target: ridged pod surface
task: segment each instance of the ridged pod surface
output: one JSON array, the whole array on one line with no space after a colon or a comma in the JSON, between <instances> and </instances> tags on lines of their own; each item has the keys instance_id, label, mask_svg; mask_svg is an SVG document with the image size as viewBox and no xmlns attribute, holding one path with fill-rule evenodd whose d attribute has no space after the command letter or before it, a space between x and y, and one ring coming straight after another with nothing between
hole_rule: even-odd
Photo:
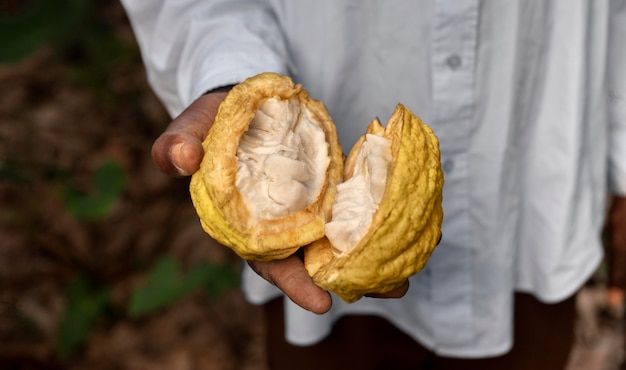
<instances>
[{"instance_id":1,"label":"ridged pod surface","mask_svg":"<svg viewBox=\"0 0 626 370\"><path fill-rule=\"evenodd\" d=\"M382 136L390 142L391 158L387 168L387 177L384 193L367 229L359 240L346 252L338 253L326 236L305 248L305 266L317 285L336 294L347 302L353 302L370 293L384 293L400 287L406 279L420 271L425 265L441 236L440 232L443 215L442 199L443 174L441 169L438 141L431 129L403 105L398 104L385 129L377 119L370 124L367 133ZM345 162L345 181L349 180L355 171L358 155L366 139L365 134L353 147Z\"/></svg>"},{"instance_id":2,"label":"ridged pod surface","mask_svg":"<svg viewBox=\"0 0 626 370\"><path fill-rule=\"evenodd\" d=\"M293 83L290 78L273 73L262 73L234 86L220 106L214 123L203 143L205 153L200 168L191 178L190 194L204 230L220 243L231 248L242 258L253 260L271 260L284 258L292 254L299 248L323 237L325 224L330 217L332 204L336 193L336 184L341 180L343 167L342 154L333 122L322 103L309 97L301 85ZM292 177L285 182L273 173L291 167ZM293 206L287 203L306 192L307 201L296 199L299 204ZM262 142L266 136L277 142L271 145ZM250 189L257 195L242 194L242 189ZM252 173L263 179L244 178ZM266 195L268 199L259 199Z\"/></svg>"}]
</instances>

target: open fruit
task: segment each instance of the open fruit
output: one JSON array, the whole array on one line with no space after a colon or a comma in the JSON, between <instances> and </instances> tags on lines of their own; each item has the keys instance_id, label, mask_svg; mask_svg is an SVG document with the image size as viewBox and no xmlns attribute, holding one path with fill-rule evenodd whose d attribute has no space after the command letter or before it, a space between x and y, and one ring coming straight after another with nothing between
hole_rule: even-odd
<instances>
[{"instance_id":1,"label":"open fruit","mask_svg":"<svg viewBox=\"0 0 626 370\"><path fill-rule=\"evenodd\" d=\"M272 73L263 73L234 86L220 106L214 123L203 143L205 154L199 170L192 177L190 185L191 197L205 231L222 244L231 248L243 259L264 260L280 259L291 255L299 248L323 237L325 223L330 217L337 184L341 179L343 165L342 154L334 125L323 104L309 97L299 84L294 84L290 78Z\"/></svg>"},{"instance_id":2,"label":"open fruit","mask_svg":"<svg viewBox=\"0 0 626 370\"><path fill-rule=\"evenodd\" d=\"M443 215L442 204L443 175L440 166L438 140L430 128L421 122L411 111L399 104L384 129L376 118L370 125L365 135L355 144L345 162L344 182L338 186L338 193L333 208L331 221L326 224L325 231L326 237L305 248L305 267L317 285L336 294L347 302L353 302L370 293L385 293L400 287L406 279L423 268L439 240Z\"/></svg>"},{"instance_id":3,"label":"open fruit","mask_svg":"<svg viewBox=\"0 0 626 370\"><path fill-rule=\"evenodd\" d=\"M199 170L192 177L190 187L191 196L204 230L220 243L231 248L244 259L271 260L286 258L304 245L304 265L317 285L336 294L347 302L353 302L370 293L385 293L400 287L406 279L423 268L441 236L443 175L441 170L438 141L432 130L403 105L398 104L385 129L376 118L351 150L344 163L334 124L322 103L310 98L305 90L289 78L272 73L262 73L234 86L220 106L214 123L203 144L205 154Z\"/></svg>"}]
</instances>

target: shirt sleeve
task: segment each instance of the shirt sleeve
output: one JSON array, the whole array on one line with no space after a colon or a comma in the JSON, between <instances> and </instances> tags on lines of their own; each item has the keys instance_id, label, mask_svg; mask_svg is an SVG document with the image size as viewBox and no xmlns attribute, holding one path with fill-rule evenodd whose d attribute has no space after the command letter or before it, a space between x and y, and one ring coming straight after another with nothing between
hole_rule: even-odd
<instances>
[{"instance_id":1,"label":"shirt sleeve","mask_svg":"<svg viewBox=\"0 0 626 370\"><path fill-rule=\"evenodd\" d=\"M626 195L626 0L613 0L611 4L611 18L609 38L609 50L608 80L610 130L609 137L609 182L612 192L618 195Z\"/></svg>"},{"instance_id":2,"label":"shirt sleeve","mask_svg":"<svg viewBox=\"0 0 626 370\"><path fill-rule=\"evenodd\" d=\"M208 90L237 83L250 76L267 71L287 74L287 54L283 35L280 30L275 13L267 0L122 0L137 39L146 68L149 83L172 117L176 116L195 99Z\"/></svg>"}]
</instances>

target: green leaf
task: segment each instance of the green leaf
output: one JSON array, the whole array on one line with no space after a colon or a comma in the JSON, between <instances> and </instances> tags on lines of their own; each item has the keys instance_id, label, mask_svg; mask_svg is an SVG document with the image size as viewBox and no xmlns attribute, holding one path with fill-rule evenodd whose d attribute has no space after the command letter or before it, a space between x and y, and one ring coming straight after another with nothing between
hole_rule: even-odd
<instances>
[{"instance_id":1,"label":"green leaf","mask_svg":"<svg viewBox=\"0 0 626 370\"><path fill-rule=\"evenodd\" d=\"M181 270L180 265L176 259L166 256L157 261L150 271L145 284L137 288L133 293L130 300L128 311L131 316L136 317L160 310L185 297L205 289L211 298L217 298L227 290L238 286L238 276L234 269L229 265L204 263L196 265L185 274Z\"/></svg>"},{"instance_id":2,"label":"green leaf","mask_svg":"<svg viewBox=\"0 0 626 370\"><path fill-rule=\"evenodd\" d=\"M104 288L95 288L83 277L78 277L69 288L67 294L67 307L57 335L57 343L56 350L59 355L64 356L74 352L81 347L95 324L109 303L110 297L108 289Z\"/></svg>"},{"instance_id":3,"label":"green leaf","mask_svg":"<svg viewBox=\"0 0 626 370\"><path fill-rule=\"evenodd\" d=\"M27 178L23 170L19 166L18 164L11 164L5 163L0 165L0 181L7 181L17 185L27 185Z\"/></svg>"},{"instance_id":4,"label":"green leaf","mask_svg":"<svg viewBox=\"0 0 626 370\"><path fill-rule=\"evenodd\" d=\"M168 257L166 257L159 260L152 268L144 285L135 290L131 298L129 308L129 312L131 316L137 316L157 310L166 306L171 302L177 300L182 294L181 289L180 272L180 268L177 261Z\"/></svg>"},{"instance_id":5,"label":"green leaf","mask_svg":"<svg viewBox=\"0 0 626 370\"><path fill-rule=\"evenodd\" d=\"M26 9L10 14L0 14L0 44L4 46L0 50L0 62L14 62L31 53L48 41L50 37L50 22L45 12L53 11L54 6L53 2L36 1L32 4L28 5Z\"/></svg>"},{"instance_id":6,"label":"green leaf","mask_svg":"<svg viewBox=\"0 0 626 370\"><path fill-rule=\"evenodd\" d=\"M12 12L0 13L0 59L0 63L13 63L30 54L46 44L55 43L61 40L77 37L76 28L86 18L91 1L85 0L58 0L54 1L34 0L24 5L21 9Z\"/></svg>"},{"instance_id":7,"label":"green leaf","mask_svg":"<svg viewBox=\"0 0 626 370\"><path fill-rule=\"evenodd\" d=\"M91 192L86 193L67 187L63 192L67 208L74 217L80 220L96 220L101 219L109 215L113 207L120 197L126 185L126 180L124 172L121 166L117 163L113 161L107 161L98 168L95 173L92 180L93 188Z\"/></svg>"},{"instance_id":8,"label":"green leaf","mask_svg":"<svg viewBox=\"0 0 626 370\"><path fill-rule=\"evenodd\" d=\"M217 299L227 291L239 287L239 276L237 272L232 266L223 264L205 264L197 265L190 275L194 273L200 275L202 280L202 286L205 290L211 299Z\"/></svg>"}]
</instances>

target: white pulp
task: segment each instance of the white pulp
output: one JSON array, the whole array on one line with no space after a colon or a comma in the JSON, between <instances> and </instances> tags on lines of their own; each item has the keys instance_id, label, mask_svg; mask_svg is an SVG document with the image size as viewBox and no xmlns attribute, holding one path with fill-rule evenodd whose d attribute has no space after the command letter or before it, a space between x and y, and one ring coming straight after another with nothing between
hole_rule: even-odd
<instances>
[{"instance_id":1,"label":"white pulp","mask_svg":"<svg viewBox=\"0 0 626 370\"><path fill-rule=\"evenodd\" d=\"M332 220L325 225L325 232L336 254L348 252L362 237L368 228L385 192L388 165L391 160L391 151L389 141L380 135L367 134L358 156L352 177L337 187L338 193L332 211Z\"/></svg>"},{"instance_id":2,"label":"white pulp","mask_svg":"<svg viewBox=\"0 0 626 370\"><path fill-rule=\"evenodd\" d=\"M236 185L239 191L248 201L254 216L260 219L277 219L302 210L319 196L329 161L328 150L323 130L314 122L307 109L295 99L285 100L270 98L261 103L245 134L241 138L237 154L238 164L236 179Z\"/></svg>"}]
</instances>

